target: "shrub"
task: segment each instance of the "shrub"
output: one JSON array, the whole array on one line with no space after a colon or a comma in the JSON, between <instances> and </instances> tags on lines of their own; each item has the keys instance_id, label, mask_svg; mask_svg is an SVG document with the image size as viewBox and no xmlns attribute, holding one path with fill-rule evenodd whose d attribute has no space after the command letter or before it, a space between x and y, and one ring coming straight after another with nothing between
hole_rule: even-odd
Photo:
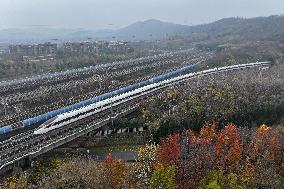
<instances>
[{"instance_id":1,"label":"shrub","mask_svg":"<svg viewBox=\"0 0 284 189\"><path fill-rule=\"evenodd\" d=\"M244 189L238 182L238 178L237 174L231 173L227 174L229 175L224 175L224 173L222 171L218 170L219 171L211 171L203 178L199 184L198 189L220 189L224 188L229 189Z\"/></svg>"},{"instance_id":2,"label":"shrub","mask_svg":"<svg viewBox=\"0 0 284 189\"><path fill-rule=\"evenodd\" d=\"M3 183L0 184L0 189L26 189L31 188L31 185L28 180L24 175L21 175L19 176L14 175L9 177L5 179L4 179Z\"/></svg>"},{"instance_id":3,"label":"shrub","mask_svg":"<svg viewBox=\"0 0 284 189\"><path fill-rule=\"evenodd\" d=\"M109 181L109 177L105 174L105 169L103 164L91 159L79 158L73 158L75 159L66 160L66 162L60 166L44 176L41 180L37 182L37 188L42 189L74 189L78 188L97 189L109 189L111 186Z\"/></svg>"},{"instance_id":4,"label":"shrub","mask_svg":"<svg viewBox=\"0 0 284 189\"><path fill-rule=\"evenodd\" d=\"M150 185L150 189L173 189L177 188L175 182L175 167L173 166L168 166L166 167L161 164L158 164L155 169L153 174L151 178Z\"/></svg>"},{"instance_id":5,"label":"shrub","mask_svg":"<svg viewBox=\"0 0 284 189\"><path fill-rule=\"evenodd\" d=\"M135 174L137 178L139 181L139 186L143 188L148 188L150 184L151 175L152 175L154 170L154 166L157 156L157 152L158 146L153 144L149 145L148 144L143 147L140 147L138 153L136 174Z\"/></svg>"}]
</instances>

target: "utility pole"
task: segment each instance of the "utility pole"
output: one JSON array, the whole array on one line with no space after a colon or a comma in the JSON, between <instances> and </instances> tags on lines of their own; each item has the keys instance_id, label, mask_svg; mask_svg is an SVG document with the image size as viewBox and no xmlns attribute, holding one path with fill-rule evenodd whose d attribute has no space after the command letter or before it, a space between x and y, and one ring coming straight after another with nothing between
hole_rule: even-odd
<instances>
[{"instance_id":1,"label":"utility pole","mask_svg":"<svg viewBox=\"0 0 284 189\"><path fill-rule=\"evenodd\" d=\"M111 118L110 116L111 122L112 129L114 126L113 115L113 111L112 102L111 100L111 116L110 114Z\"/></svg>"},{"instance_id":2,"label":"utility pole","mask_svg":"<svg viewBox=\"0 0 284 189\"><path fill-rule=\"evenodd\" d=\"M5 99L2 99L1 105L2 104L4 108L4 115L6 118L7 112L7 107L5 107L9 104L7 104Z\"/></svg>"},{"instance_id":3,"label":"utility pole","mask_svg":"<svg viewBox=\"0 0 284 189\"><path fill-rule=\"evenodd\" d=\"M99 79L99 88L101 92L102 84L102 79L100 75L98 75Z\"/></svg>"}]
</instances>

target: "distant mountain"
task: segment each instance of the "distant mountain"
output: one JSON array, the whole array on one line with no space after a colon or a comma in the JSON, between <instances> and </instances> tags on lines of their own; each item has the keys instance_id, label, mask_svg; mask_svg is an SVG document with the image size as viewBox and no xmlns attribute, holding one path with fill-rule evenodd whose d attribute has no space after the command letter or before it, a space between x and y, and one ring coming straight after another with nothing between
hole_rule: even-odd
<instances>
[{"instance_id":1,"label":"distant mountain","mask_svg":"<svg viewBox=\"0 0 284 189\"><path fill-rule=\"evenodd\" d=\"M188 30L189 26L170 23L152 19L151 20L147 20L143 22L137 22L126 27L116 31L115 35L119 38L129 39L129 36L135 39L144 40L159 39L176 34L185 32Z\"/></svg>"},{"instance_id":2,"label":"distant mountain","mask_svg":"<svg viewBox=\"0 0 284 189\"><path fill-rule=\"evenodd\" d=\"M59 39L65 41L80 41L85 40L90 37L96 40L106 39L107 40L119 39L128 40L145 40L162 39L168 36L181 35L181 36L190 38L194 41L214 40L225 41L254 40L260 40L264 39L273 40L284 40L284 15L278 16L260 17L247 19L241 18L227 18L208 24L193 26L175 24L152 19L141 22L137 22L121 29L113 30L96 30L74 29L59 29L40 27L21 29L12 29L0 30L0 42L38 42L49 41L52 39Z\"/></svg>"},{"instance_id":3,"label":"distant mountain","mask_svg":"<svg viewBox=\"0 0 284 189\"><path fill-rule=\"evenodd\" d=\"M75 40L73 41L81 40L85 40L89 37L96 39L105 39L110 40L114 39L135 40L147 40L164 38L164 37L183 32L185 32L188 26L181 25L170 23L164 22L157 20L152 19L142 22L137 22L126 27L121 29L115 30L96 30L74 29L64 29L42 28L38 27L34 28L18 29L12 29L0 30L0 42L22 42L26 41L30 42L43 41L47 41L51 39L57 38L63 40Z\"/></svg>"}]
</instances>

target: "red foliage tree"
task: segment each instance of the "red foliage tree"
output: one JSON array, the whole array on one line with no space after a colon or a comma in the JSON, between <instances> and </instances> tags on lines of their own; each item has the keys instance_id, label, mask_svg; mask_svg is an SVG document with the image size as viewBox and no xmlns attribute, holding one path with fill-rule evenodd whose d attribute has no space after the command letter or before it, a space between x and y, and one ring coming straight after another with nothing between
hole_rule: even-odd
<instances>
[{"instance_id":1,"label":"red foliage tree","mask_svg":"<svg viewBox=\"0 0 284 189\"><path fill-rule=\"evenodd\" d=\"M180 157L180 136L179 134L175 134L170 136L166 139L161 142L158 151L157 156L158 163L162 164L164 166L176 165Z\"/></svg>"},{"instance_id":2,"label":"red foliage tree","mask_svg":"<svg viewBox=\"0 0 284 189\"><path fill-rule=\"evenodd\" d=\"M216 155L220 157L221 156L224 154L223 144L225 136L221 131L218 135L218 136L215 147Z\"/></svg>"}]
</instances>

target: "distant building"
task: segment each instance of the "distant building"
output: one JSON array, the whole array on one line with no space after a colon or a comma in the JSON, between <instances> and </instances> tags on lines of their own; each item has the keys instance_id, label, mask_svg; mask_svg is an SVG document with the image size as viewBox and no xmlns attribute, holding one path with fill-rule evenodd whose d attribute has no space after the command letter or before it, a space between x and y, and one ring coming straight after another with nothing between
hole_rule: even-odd
<instances>
[{"instance_id":1,"label":"distant building","mask_svg":"<svg viewBox=\"0 0 284 189\"><path fill-rule=\"evenodd\" d=\"M5 43L0 43L0 55L3 54L7 54L9 51L9 45Z\"/></svg>"},{"instance_id":2,"label":"distant building","mask_svg":"<svg viewBox=\"0 0 284 189\"><path fill-rule=\"evenodd\" d=\"M57 51L57 44L55 44L48 42L49 43L39 44L33 44L29 45L25 44L9 45L9 50L10 54L14 55L27 56L38 56L55 55Z\"/></svg>"},{"instance_id":3,"label":"distant building","mask_svg":"<svg viewBox=\"0 0 284 189\"><path fill-rule=\"evenodd\" d=\"M63 51L66 53L89 53L96 52L97 48L96 50L96 44L92 42L68 42L63 44Z\"/></svg>"},{"instance_id":4,"label":"distant building","mask_svg":"<svg viewBox=\"0 0 284 189\"><path fill-rule=\"evenodd\" d=\"M127 42L121 41L109 41L111 42L105 41L98 41L94 42L68 42L63 44L63 52L68 53L102 53L106 51L112 52L115 53L126 53L131 49Z\"/></svg>"},{"instance_id":5,"label":"distant building","mask_svg":"<svg viewBox=\"0 0 284 189\"><path fill-rule=\"evenodd\" d=\"M119 53L127 53L130 48L128 44L128 42L120 41L111 41L108 46L109 49L114 52Z\"/></svg>"},{"instance_id":6,"label":"distant building","mask_svg":"<svg viewBox=\"0 0 284 189\"><path fill-rule=\"evenodd\" d=\"M55 55L49 54L48 55L32 56L23 56L23 60L27 62L40 62L47 61L51 61L55 59L54 56Z\"/></svg>"}]
</instances>

